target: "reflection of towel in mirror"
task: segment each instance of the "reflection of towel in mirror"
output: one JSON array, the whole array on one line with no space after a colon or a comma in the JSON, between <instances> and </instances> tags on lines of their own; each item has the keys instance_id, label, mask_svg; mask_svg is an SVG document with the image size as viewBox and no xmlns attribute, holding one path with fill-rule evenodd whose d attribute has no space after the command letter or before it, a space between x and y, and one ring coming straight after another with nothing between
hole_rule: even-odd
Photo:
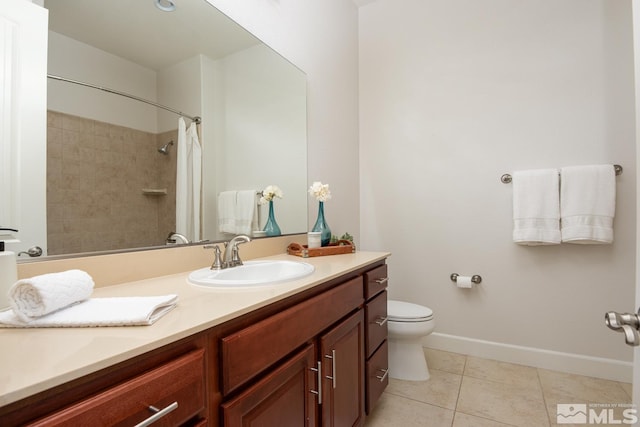
<instances>
[{"instance_id":1,"label":"reflection of towel in mirror","mask_svg":"<svg viewBox=\"0 0 640 427\"><path fill-rule=\"evenodd\" d=\"M257 190L246 190L244 191L239 191L236 204L236 234L243 234L250 235L252 231L257 228L257 200L256 198Z\"/></svg>"},{"instance_id":2,"label":"reflection of towel in mirror","mask_svg":"<svg viewBox=\"0 0 640 427\"><path fill-rule=\"evenodd\" d=\"M250 234L253 229L257 226L257 209L256 190L246 190L244 191L226 191L219 194L218 201L219 231L234 234Z\"/></svg>"},{"instance_id":3,"label":"reflection of towel in mirror","mask_svg":"<svg viewBox=\"0 0 640 427\"><path fill-rule=\"evenodd\" d=\"M218 199L218 217L219 231L222 232L235 234L235 207L237 192L235 191L224 191L219 194Z\"/></svg>"}]
</instances>

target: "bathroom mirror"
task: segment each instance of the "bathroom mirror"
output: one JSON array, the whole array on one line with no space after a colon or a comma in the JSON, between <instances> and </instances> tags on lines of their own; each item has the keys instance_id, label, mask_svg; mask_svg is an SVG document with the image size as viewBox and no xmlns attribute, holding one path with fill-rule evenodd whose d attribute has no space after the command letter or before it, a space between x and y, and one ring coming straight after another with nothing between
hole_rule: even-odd
<instances>
[{"instance_id":1,"label":"bathroom mirror","mask_svg":"<svg viewBox=\"0 0 640 427\"><path fill-rule=\"evenodd\" d=\"M217 197L223 191L255 190L257 194L268 185L278 185L285 195L275 201L276 218L284 235L307 231L306 80L304 73L204 0L144 0L45 0L44 7L49 9L48 74L117 91L160 104L188 116L203 118L198 130L202 147L201 240L224 241L233 236L218 231ZM175 230L175 186L178 115L133 99L78 84L48 78L47 195L47 255L63 255L164 246L169 233ZM258 207L258 230L266 223L266 206ZM175 11L160 10L174 3Z\"/></svg>"}]
</instances>

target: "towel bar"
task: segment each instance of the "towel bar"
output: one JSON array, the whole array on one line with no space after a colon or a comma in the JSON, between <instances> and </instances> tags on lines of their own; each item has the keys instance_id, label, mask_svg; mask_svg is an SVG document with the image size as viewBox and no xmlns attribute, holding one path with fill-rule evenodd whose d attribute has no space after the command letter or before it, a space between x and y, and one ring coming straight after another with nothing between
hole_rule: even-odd
<instances>
[{"instance_id":1,"label":"towel bar","mask_svg":"<svg viewBox=\"0 0 640 427\"><path fill-rule=\"evenodd\" d=\"M511 183L512 181L512 176L509 174L504 174L500 177L500 181L505 184ZM614 165L615 175L618 176L622 174L623 172L623 168L621 165L615 164Z\"/></svg>"}]
</instances>

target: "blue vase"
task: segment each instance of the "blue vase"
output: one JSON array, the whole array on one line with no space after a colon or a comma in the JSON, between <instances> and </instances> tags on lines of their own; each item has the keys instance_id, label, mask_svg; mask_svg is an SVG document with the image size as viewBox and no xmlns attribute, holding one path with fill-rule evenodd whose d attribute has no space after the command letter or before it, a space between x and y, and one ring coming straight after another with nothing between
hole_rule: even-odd
<instances>
[{"instance_id":1,"label":"blue vase","mask_svg":"<svg viewBox=\"0 0 640 427\"><path fill-rule=\"evenodd\" d=\"M267 221L263 229L266 233L266 236L281 236L281 231L275 219L274 209L273 205L273 201L269 201L269 212Z\"/></svg>"},{"instance_id":2,"label":"blue vase","mask_svg":"<svg viewBox=\"0 0 640 427\"><path fill-rule=\"evenodd\" d=\"M318 216L315 224L312 230L314 232L321 232L321 246L326 246L330 244L331 238L331 230L329 226L326 221L324 214L324 202L320 201L319 204Z\"/></svg>"}]
</instances>

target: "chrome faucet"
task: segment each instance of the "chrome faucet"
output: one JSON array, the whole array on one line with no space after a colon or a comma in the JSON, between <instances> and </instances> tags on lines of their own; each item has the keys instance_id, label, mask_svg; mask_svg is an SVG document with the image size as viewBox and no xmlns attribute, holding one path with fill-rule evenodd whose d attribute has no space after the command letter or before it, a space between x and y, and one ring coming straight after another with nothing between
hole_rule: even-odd
<instances>
[{"instance_id":1,"label":"chrome faucet","mask_svg":"<svg viewBox=\"0 0 640 427\"><path fill-rule=\"evenodd\" d=\"M238 235L233 238L228 242L223 243L225 247L223 259L222 268L228 268L238 266L243 264L239 256L239 251L237 246L240 244L250 242L251 240L248 236L244 235Z\"/></svg>"},{"instance_id":2,"label":"chrome faucet","mask_svg":"<svg viewBox=\"0 0 640 427\"><path fill-rule=\"evenodd\" d=\"M170 232L166 240L167 245L168 244L174 244L179 243L186 244L190 243L188 239L183 235L179 233L174 232Z\"/></svg>"}]
</instances>

